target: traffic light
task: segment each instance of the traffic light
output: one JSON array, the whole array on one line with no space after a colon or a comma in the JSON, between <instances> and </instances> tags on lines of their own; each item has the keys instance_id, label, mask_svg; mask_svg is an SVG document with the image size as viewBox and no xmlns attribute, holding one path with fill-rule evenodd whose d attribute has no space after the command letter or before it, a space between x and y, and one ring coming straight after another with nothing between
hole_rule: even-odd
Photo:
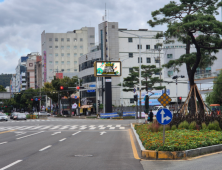
<instances>
[{"instance_id":1,"label":"traffic light","mask_svg":"<svg viewBox=\"0 0 222 170\"><path fill-rule=\"evenodd\" d=\"M68 90L68 87L60 86L60 90Z\"/></svg>"},{"instance_id":2,"label":"traffic light","mask_svg":"<svg viewBox=\"0 0 222 170\"><path fill-rule=\"evenodd\" d=\"M182 97L177 97L178 104L181 104L182 100Z\"/></svg>"},{"instance_id":3,"label":"traffic light","mask_svg":"<svg viewBox=\"0 0 222 170\"><path fill-rule=\"evenodd\" d=\"M100 105L100 100L98 100L98 110Z\"/></svg>"},{"instance_id":4,"label":"traffic light","mask_svg":"<svg viewBox=\"0 0 222 170\"><path fill-rule=\"evenodd\" d=\"M33 99L30 100L33 101Z\"/></svg>"},{"instance_id":5,"label":"traffic light","mask_svg":"<svg viewBox=\"0 0 222 170\"><path fill-rule=\"evenodd\" d=\"M145 95L145 113L148 113L149 111L149 96L147 95Z\"/></svg>"},{"instance_id":6,"label":"traffic light","mask_svg":"<svg viewBox=\"0 0 222 170\"><path fill-rule=\"evenodd\" d=\"M136 95L138 94L134 95L134 101L137 101L138 99L138 95Z\"/></svg>"},{"instance_id":7,"label":"traffic light","mask_svg":"<svg viewBox=\"0 0 222 170\"><path fill-rule=\"evenodd\" d=\"M81 86L76 86L76 90L85 89L85 87Z\"/></svg>"}]
</instances>

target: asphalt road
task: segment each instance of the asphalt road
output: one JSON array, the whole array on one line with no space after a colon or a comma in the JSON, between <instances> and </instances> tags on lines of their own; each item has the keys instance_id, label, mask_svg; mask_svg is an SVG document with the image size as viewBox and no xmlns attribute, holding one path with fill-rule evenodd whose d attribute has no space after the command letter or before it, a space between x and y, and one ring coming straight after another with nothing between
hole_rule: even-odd
<instances>
[{"instance_id":1,"label":"asphalt road","mask_svg":"<svg viewBox=\"0 0 222 170\"><path fill-rule=\"evenodd\" d=\"M103 169L112 170L118 169L125 170L136 170L134 169L142 170L143 168L139 160L135 159L133 153L129 134L130 124L133 121L99 120L85 120L50 118L49 121L18 121L0 122L0 170L6 170L4 169L15 170L21 169L22 170L55 170L59 169L68 170L72 169L79 170L84 170L88 169L93 170Z\"/></svg>"},{"instance_id":2,"label":"asphalt road","mask_svg":"<svg viewBox=\"0 0 222 170\"><path fill-rule=\"evenodd\" d=\"M222 166L221 160L222 158L222 154L216 154L195 159L190 160L170 161L142 160L134 159L136 158L132 143L134 143L139 157L141 157L138 145L135 139L131 140L130 135L130 123L136 120L99 120L77 119L50 118L47 120L39 120L17 121L0 122L0 170L68 170L72 169L79 170L142 170L207 170L220 170Z\"/></svg>"}]
</instances>

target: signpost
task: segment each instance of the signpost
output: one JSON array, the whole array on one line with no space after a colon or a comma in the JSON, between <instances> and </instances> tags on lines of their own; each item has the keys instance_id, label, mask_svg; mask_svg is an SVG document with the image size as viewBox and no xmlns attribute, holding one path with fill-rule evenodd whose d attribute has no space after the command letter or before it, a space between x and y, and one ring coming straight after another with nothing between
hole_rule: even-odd
<instances>
[{"instance_id":1,"label":"signpost","mask_svg":"<svg viewBox=\"0 0 222 170\"><path fill-rule=\"evenodd\" d=\"M171 111L165 108L172 100L166 93L163 93L158 99L158 100L164 108L159 110L156 115L156 118L159 123L163 125L163 146L165 142L165 125L169 124L172 120L173 119L173 115L172 115Z\"/></svg>"}]
</instances>

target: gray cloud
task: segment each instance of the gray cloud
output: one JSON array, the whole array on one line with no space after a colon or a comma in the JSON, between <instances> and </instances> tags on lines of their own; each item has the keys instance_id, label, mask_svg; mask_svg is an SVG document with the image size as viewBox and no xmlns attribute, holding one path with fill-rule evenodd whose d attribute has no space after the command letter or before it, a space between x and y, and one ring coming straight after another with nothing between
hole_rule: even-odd
<instances>
[{"instance_id":1,"label":"gray cloud","mask_svg":"<svg viewBox=\"0 0 222 170\"><path fill-rule=\"evenodd\" d=\"M1 18L0 27L0 73L6 72L11 73L15 72L15 68L20 57L28 52L40 52L41 46L41 34L44 29L47 32L66 32L86 26L92 26L96 28L96 35L98 24L102 22L102 17L104 14L105 2L107 7L108 21L119 22L119 28L137 29L142 28L146 28L154 30L164 30L166 26L159 26L155 28L151 28L146 22L151 19L151 12L158 9L168 3L170 1L162 0L149 1L145 0L107 0L105 1L97 0L40 0L36 1L30 0L6 0L0 4L0 14Z\"/></svg>"}]
</instances>

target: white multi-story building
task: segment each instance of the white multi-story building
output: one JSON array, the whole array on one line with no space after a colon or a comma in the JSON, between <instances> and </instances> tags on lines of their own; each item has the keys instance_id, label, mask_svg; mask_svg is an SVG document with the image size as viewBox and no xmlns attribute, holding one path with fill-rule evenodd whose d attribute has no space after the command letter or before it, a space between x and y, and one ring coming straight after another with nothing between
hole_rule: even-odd
<instances>
[{"instance_id":1,"label":"white multi-story building","mask_svg":"<svg viewBox=\"0 0 222 170\"><path fill-rule=\"evenodd\" d=\"M74 72L78 73L78 58L89 51L90 47L95 45L95 28L93 27L84 27L78 30L70 31L66 33L45 33L45 30L41 35L41 42L42 62L43 66L42 73L43 83L46 82L51 82L51 81L57 72Z\"/></svg>"},{"instance_id":2,"label":"white multi-story building","mask_svg":"<svg viewBox=\"0 0 222 170\"><path fill-rule=\"evenodd\" d=\"M134 92L122 92L122 88L117 85L122 82L124 78L128 76L133 66L134 67L139 67L139 37L141 37L141 65L155 65L159 68L159 56L162 63L163 61L163 52L160 53L155 50L157 43L162 43L164 39L155 39L154 36L162 31L150 31L146 29L133 30L121 29L118 28L118 22L104 22L98 25L98 29L99 41L99 45L91 49L91 52L84 55L80 57L79 62L79 68L80 72L78 77L82 79L83 85L87 88L93 88L95 84L94 70L93 66L93 62L97 60L104 61L122 61L122 77L112 77L112 104L116 106L123 104L124 106L133 105L135 104L133 98ZM99 94L101 103L105 103L104 101L105 97L102 88L105 84L104 78L99 78L99 86L100 90ZM85 90L82 94L82 98L85 104L89 103L83 98L95 98L95 93L87 93ZM157 74L156 77L161 75Z\"/></svg>"}]
</instances>

